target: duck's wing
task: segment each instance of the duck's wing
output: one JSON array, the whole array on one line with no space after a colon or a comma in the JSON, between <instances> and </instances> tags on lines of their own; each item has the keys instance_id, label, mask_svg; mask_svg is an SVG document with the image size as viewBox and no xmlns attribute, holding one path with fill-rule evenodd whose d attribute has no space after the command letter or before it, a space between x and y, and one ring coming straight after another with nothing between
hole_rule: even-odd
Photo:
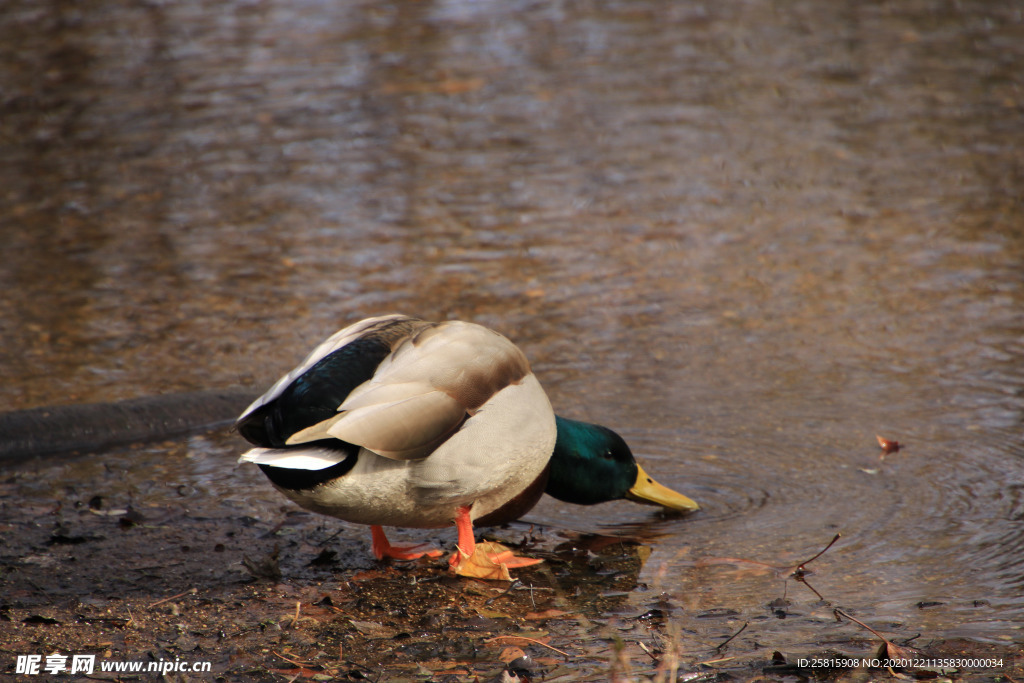
<instances>
[{"instance_id":1,"label":"duck's wing","mask_svg":"<svg viewBox=\"0 0 1024 683\"><path fill-rule=\"evenodd\" d=\"M340 330L315 348L298 366L279 379L269 390L250 405L237 420L236 427L241 435L255 445L266 448L282 448L295 433L336 415L338 408L355 388L372 378L378 367L402 341L415 331L431 324L408 316L390 315L366 319Z\"/></svg>"},{"instance_id":2,"label":"duck's wing","mask_svg":"<svg viewBox=\"0 0 1024 683\"><path fill-rule=\"evenodd\" d=\"M457 321L448 321L419 328L398 343L392 352L380 362L372 378L352 389L337 409L338 413L292 435L286 443L292 445L332 438L359 445L388 458L404 460L425 457L497 393L506 387L518 383L530 373L529 363L517 347L500 334L478 325Z\"/></svg>"}]
</instances>

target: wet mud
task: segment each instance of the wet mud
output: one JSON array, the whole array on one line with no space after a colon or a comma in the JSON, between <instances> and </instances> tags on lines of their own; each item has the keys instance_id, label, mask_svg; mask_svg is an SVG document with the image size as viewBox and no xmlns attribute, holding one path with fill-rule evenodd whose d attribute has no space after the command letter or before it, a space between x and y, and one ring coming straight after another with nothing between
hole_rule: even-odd
<instances>
[{"instance_id":1,"label":"wet mud","mask_svg":"<svg viewBox=\"0 0 1024 683\"><path fill-rule=\"evenodd\" d=\"M705 557L683 562L685 573L710 588L737 575L762 576L761 615L752 615L746 601L701 610L664 567L645 583L640 576L660 535L656 524L636 525L612 535L594 535L521 522L482 533L545 563L516 571L515 582L485 581L453 576L444 559L381 563L370 556L368 540L343 536L334 521L291 507L226 505L190 485L167 482L159 496L124 490L123 468L153 448L188 457L179 444L160 444L33 460L5 471L0 486L4 546L0 558L0 652L94 655L97 662L137 662L162 668L169 680L575 681L856 680L994 680L993 669L1006 681L1024 674L1018 649L916 633L909 639L897 624L874 623L878 636L851 625L851 609L817 592L814 563L828 557L833 545L795 562L778 564L754 558ZM817 644L795 652L775 645L762 625L789 621L804 632L818 628ZM226 449L240 444L233 434L213 433L201 437ZM96 671L89 680L134 680L148 675ZM55 487L71 471L92 476ZM447 535L438 531L429 539L444 545ZM852 626L837 633L833 622L845 621ZM196 665L210 667L199 673L184 668ZM906 663L886 669L886 659Z\"/></svg>"}]
</instances>

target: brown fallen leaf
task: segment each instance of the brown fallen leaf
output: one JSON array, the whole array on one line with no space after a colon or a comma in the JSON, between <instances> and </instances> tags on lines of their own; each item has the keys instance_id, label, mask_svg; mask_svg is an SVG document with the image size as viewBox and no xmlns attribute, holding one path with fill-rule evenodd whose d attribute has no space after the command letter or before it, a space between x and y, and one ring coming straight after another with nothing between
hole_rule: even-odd
<instances>
[{"instance_id":1,"label":"brown fallen leaf","mask_svg":"<svg viewBox=\"0 0 1024 683\"><path fill-rule=\"evenodd\" d=\"M883 640L876 652L876 657L880 659L901 660L909 663L916 659L922 659L922 651L916 648L898 645L888 640Z\"/></svg>"},{"instance_id":2,"label":"brown fallen leaf","mask_svg":"<svg viewBox=\"0 0 1024 683\"><path fill-rule=\"evenodd\" d=\"M261 558L253 559L243 555L242 560L242 564L250 573L255 578L277 580L283 577L278 563L279 553L279 547L275 546L273 551L269 554Z\"/></svg>"},{"instance_id":3,"label":"brown fallen leaf","mask_svg":"<svg viewBox=\"0 0 1024 683\"><path fill-rule=\"evenodd\" d=\"M503 649L498 658L503 663L507 664L515 660L526 656L526 653L520 648L516 646L510 646Z\"/></svg>"},{"instance_id":4,"label":"brown fallen leaf","mask_svg":"<svg viewBox=\"0 0 1024 683\"><path fill-rule=\"evenodd\" d=\"M305 678L313 678L324 674L322 672L313 670L306 668L295 668L293 669L269 669L267 670L273 673L277 673L283 676L291 676L293 680L300 677Z\"/></svg>"},{"instance_id":5,"label":"brown fallen leaf","mask_svg":"<svg viewBox=\"0 0 1024 683\"><path fill-rule=\"evenodd\" d=\"M492 637L484 640L485 643L495 642L494 641L511 639L516 640L522 640L534 644L539 645L558 653L570 659L570 654L566 652L549 645L550 637L545 633L534 634L540 638L529 637L525 635L501 635Z\"/></svg>"},{"instance_id":6,"label":"brown fallen leaf","mask_svg":"<svg viewBox=\"0 0 1024 683\"><path fill-rule=\"evenodd\" d=\"M476 544L473 554L467 556L458 549L459 557L457 563L452 567L457 575L474 578L497 580L512 581L508 566L502 562L495 562L492 557L505 555L513 557L509 548L501 544L490 541L484 541Z\"/></svg>"},{"instance_id":7,"label":"brown fallen leaf","mask_svg":"<svg viewBox=\"0 0 1024 683\"><path fill-rule=\"evenodd\" d=\"M418 82L414 83L402 82L385 83L381 89L384 94L434 94L455 95L472 92L481 89L487 82L481 78L459 79L455 78L447 78L432 82Z\"/></svg>"},{"instance_id":8,"label":"brown fallen leaf","mask_svg":"<svg viewBox=\"0 0 1024 683\"><path fill-rule=\"evenodd\" d=\"M392 569L388 568L384 570L378 569L363 570L354 574L349 580L355 583L388 577L391 570Z\"/></svg>"},{"instance_id":9,"label":"brown fallen leaf","mask_svg":"<svg viewBox=\"0 0 1024 683\"><path fill-rule=\"evenodd\" d=\"M876 438L885 455L899 451L902 445L897 441L888 439L876 434Z\"/></svg>"},{"instance_id":10,"label":"brown fallen leaf","mask_svg":"<svg viewBox=\"0 0 1024 683\"><path fill-rule=\"evenodd\" d=\"M392 638L396 635L397 631L382 624L374 622L354 620L349 619L349 623L363 635L372 638L381 638L383 639Z\"/></svg>"},{"instance_id":11,"label":"brown fallen leaf","mask_svg":"<svg viewBox=\"0 0 1024 683\"><path fill-rule=\"evenodd\" d=\"M568 614L567 612L553 608L537 612L528 612L524 618L528 620L535 619L546 619L559 617Z\"/></svg>"},{"instance_id":12,"label":"brown fallen leaf","mask_svg":"<svg viewBox=\"0 0 1024 683\"><path fill-rule=\"evenodd\" d=\"M842 617L854 623L873 634L882 641L876 653L876 657L880 659L903 660L911 662L922 657L923 653L922 651L912 647L898 645L887 638L863 622L855 618L838 608L834 608L833 611L837 618Z\"/></svg>"},{"instance_id":13,"label":"brown fallen leaf","mask_svg":"<svg viewBox=\"0 0 1024 683\"><path fill-rule=\"evenodd\" d=\"M461 79L449 78L441 81L437 84L437 91L443 94L452 95L475 91L481 89L485 84L484 78L475 78Z\"/></svg>"}]
</instances>

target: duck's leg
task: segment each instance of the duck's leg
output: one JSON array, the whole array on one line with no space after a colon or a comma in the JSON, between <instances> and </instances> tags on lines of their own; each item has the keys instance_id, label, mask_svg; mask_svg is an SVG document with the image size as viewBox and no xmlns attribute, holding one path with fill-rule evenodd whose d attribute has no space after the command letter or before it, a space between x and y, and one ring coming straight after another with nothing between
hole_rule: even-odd
<instances>
[{"instance_id":1,"label":"duck's leg","mask_svg":"<svg viewBox=\"0 0 1024 683\"><path fill-rule=\"evenodd\" d=\"M462 557L468 557L473 555L475 551L475 539L474 532L470 515L470 508L467 506L461 506L457 508L455 516L455 523L458 535L457 540L457 548L450 559L449 563L452 568L458 565Z\"/></svg>"},{"instance_id":2,"label":"duck's leg","mask_svg":"<svg viewBox=\"0 0 1024 683\"><path fill-rule=\"evenodd\" d=\"M371 525L372 545L372 552L377 559L391 558L401 560L412 560L425 556L433 558L441 556L443 552L426 544L400 545L392 545L388 540L382 527L378 525Z\"/></svg>"},{"instance_id":3,"label":"duck's leg","mask_svg":"<svg viewBox=\"0 0 1024 683\"><path fill-rule=\"evenodd\" d=\"M451 568L456 568L464 559L472 556L476 550L476 546L472 522L470 515L470 507L462 506L456 509L455 524L458 532L457 549L450 559L449 563ZM513 551L509 550L499 553L487 556L494 564L503 564L508 568L519 568L542 563L541 559L519 557L514 555Z\"/></svg>"}]
</instances>

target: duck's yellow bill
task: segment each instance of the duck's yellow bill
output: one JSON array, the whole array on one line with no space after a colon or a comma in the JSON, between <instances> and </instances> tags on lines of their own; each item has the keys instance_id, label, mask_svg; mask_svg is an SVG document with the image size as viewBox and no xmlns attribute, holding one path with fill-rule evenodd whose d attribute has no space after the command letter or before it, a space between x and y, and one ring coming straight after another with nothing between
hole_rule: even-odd
<instances>
[{"instance_id":1,"label":"duck's yellow bill","mask_svg":"<svg viewBox=\"0 0 1024 683\"><path fill-rule=\"evenodd\" d=\"M637 502L658 505L674 510L685 512L699 510L699 505L691 499L654 481L638 464L638 472L636 483L626 492L626 498Z\"/></svg>"}]
</instances>

